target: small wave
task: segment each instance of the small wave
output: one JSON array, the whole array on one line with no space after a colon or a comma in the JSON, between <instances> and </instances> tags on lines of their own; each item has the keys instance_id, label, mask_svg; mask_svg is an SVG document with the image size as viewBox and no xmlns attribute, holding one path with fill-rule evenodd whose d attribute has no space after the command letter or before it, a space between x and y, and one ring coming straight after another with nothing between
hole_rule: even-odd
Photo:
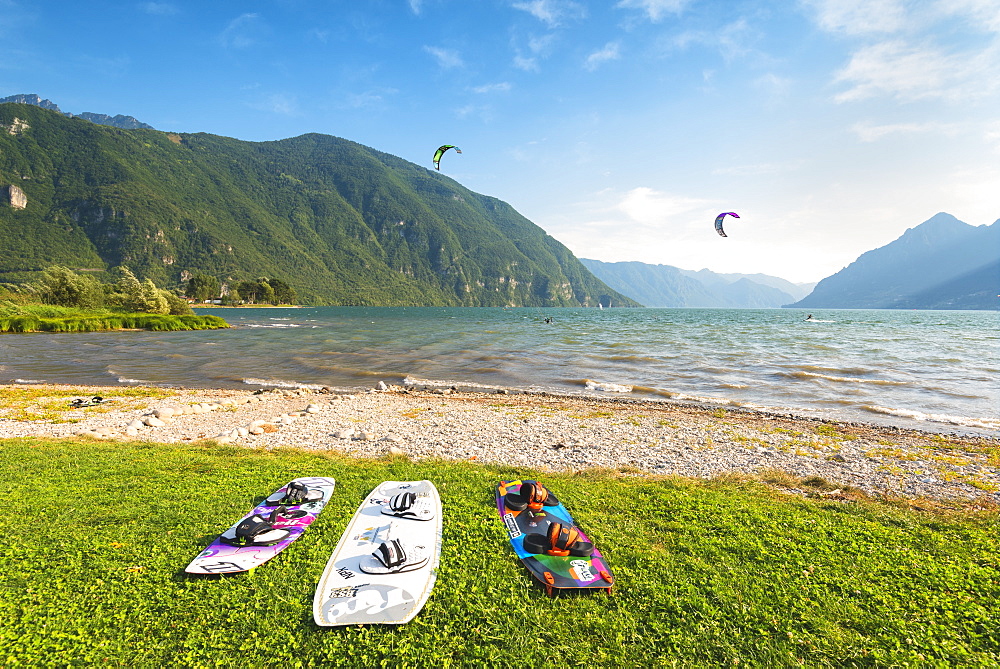
<instances>
[{"instance_id":1,"label":"small wave","mask_svg":"<svg viewBox=\"0 0 1000 669\"><path fill-rule=\"evenodd\" d=\"M674 399L692 401L702 403L739 406L741 404L734 400L723 398L704 396L692 395L680 392L669 395Z\"/></svg>"},{"instance_id":2,"label":"small wave","mask_svg":"<svg viewBox=\"0 0 1000 669\"><path fill-rule=\"evenodd\" d=\"M240 327L251 328L291 328L302 327L303 324L297 323L273 322L271 323L249 323L241 324Z\"/></svg>"},{"instance_id":3,"label":"small wave","mask_svg":"<svg viewBox=\"0 0 1000 669\"><path fill-rule=\"evenodd\" d=\"M106 373L111 376L115 377L118 383L145 384L149 384L150 382L146 380L134 379L123 376L118 372L114 370L109 369Z\"/></svg>"},{"instance_id":4,"label":"small wave","mask_svg":"<svg viewBox=\"0 0 1000 669\"><path fill-rule=\"evenodd\" d=\"M728 383L722 383L721 386L725 388L736 389L746 389L752 387L748 384Z\"/></svg>"},{"instance_id":5,"label":"small wave","mask_svg":"<svg viewBox=\"0 0 1000 669\"><path fill-rule=\"evenodd\" d=\"M23 379L17 378L13 380L14 383L25 384L42 384L47 382L43 380Z\"/></svg>"},{"instance_id":6,"label":"small wave","mask_svg":"<svg viewBox=\"0 0 1000 669\"><path fill-rule=\"evenodd\" d=\"M594 381L587 379L589 380L585 380L585 386L587 390L595 391L627 393L632 392L633 388L631 385L624 385L606 382L600 382Z\"/></svg>"},{"instance_id":7,"label":"small wave","mask_svg":"<svg viewBox=\"0 0 1000 669\"><path fill-rule=\"evenodd\" d=\"M797 371L785 374L794 378L817 378L837 382L895 386L907 385L907 382L878 379L864 379L849 377L845 377L802 371Z\"/></svg>"},{"instance_id":8,"label":"small wave","mask_svg":"<svg viewBox=\"0 0 1000 669\"><path fill-rule=\"evenodd\" d=\"M915 410L892 408L875 405L863 405L864 409L870 412L912 419L920 421L940 423L991 430L1000 430L1000 420L995 419L954 416L942 414L927 413Z\"/></svg>"},{"instance_id":9,"label":"small wave","mask_svg":"<svg viewBox=\"0 0 1000 669\"><path fill-rule=\"evenodd\" d=\"M434 388L449 388L453 387L470 388L485 390L531 390L534 388L513 388L506 386L476 382L475 383L450 380L431 380L407 375L402 381L402 385L414 387L418 386Z\"/></svg>"},{"instance_id":10,"label":"small wave","mask_svg":"<svg viewBox=\"0 0 1000 669\"><path fill-rule=\"evenodd\" d=\"M241 382L248 385L253 385L269 387L290 388L296 388L316 390L323 388L323 384L313 384L273 379L269 380L253 378L242 378Z\"/></svg>"}]
</instances>

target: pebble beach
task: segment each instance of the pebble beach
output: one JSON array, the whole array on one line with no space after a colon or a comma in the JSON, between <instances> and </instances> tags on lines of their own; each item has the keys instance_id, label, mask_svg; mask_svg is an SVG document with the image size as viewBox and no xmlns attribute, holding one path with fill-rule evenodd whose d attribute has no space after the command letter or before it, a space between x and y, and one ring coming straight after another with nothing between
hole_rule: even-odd
<instances>
[{"instance_id":1,"label":"pebble beach","mask_svg":"<svg viewBox=\"0 0 1000 669\"><path fill-rule=\"evenodd\" d=\"M336 452L359 457L405 456L415 459L442 458L561 472L603 468L644 475L710 478L731 474L757 476L789 490L847 500L857 490L872 496L1000 503L1000 439L980 436L945 435L869 424L828 422L782 414L715 408L673 402L585 398L544 393L430 391L380 384L366 392L342 395L330 389L275 389L254 391L189 389L151 389L151 395L115 396L115 388L67 386L30 387L35 398L0 404L0 439L27 437L111 439L164 443L210 441L264 449L284 447ZM70 401L104 395L107 401L92 406L72 409ZM0 386L0 392L23 393L25 386ZM821 484L811 488L799 485L803 480Z\"/></svg>"}]
</instances>

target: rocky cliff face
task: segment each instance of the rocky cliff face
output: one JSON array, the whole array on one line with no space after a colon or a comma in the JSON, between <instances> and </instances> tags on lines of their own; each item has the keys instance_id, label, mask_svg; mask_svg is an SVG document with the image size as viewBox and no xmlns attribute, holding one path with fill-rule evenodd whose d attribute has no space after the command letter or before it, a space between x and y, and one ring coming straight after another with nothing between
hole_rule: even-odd
<instances>
[{"instance_id":1,"label":"rocky cliff face","mask_svg":"<svg viewBox=\"0 0 1000 669\"><path fill-rule=\"evenodd\" d=\"M27 198L24 192L18 187L14 185L10 185L5 188L6 200L14 209L25 209L27 205Z\"/></svg>"},{"instance_id":2,"label":"rocky cliff face","mask_svg":"<svg viewBox=\"0 0 1000 669\"><path fill-rule=\"evenodd\" d=\"M10 124L0 124L0 131L4 131L13 136L20 135L31 126L25 121L15 117Z\"/></svg>"},{"instance_id":3,"label":"rocky cliff face","mask_svg":"<svg viewBox=\"0 0 1000 669\"><path fill-rule=\"evenodd\" d=\"M58 106L50 100L41 98L38 94L18 94L4 98L0 98L0 104L9 103L26 104L58 112L68 117L75 117L84 119L100 125L104 125L126 129L155 129L150 125L139 121L132 116L122 115L111 116L99 113L85 112L76 115L66 112L62 112Z\"/></svg>"}]
</instances>

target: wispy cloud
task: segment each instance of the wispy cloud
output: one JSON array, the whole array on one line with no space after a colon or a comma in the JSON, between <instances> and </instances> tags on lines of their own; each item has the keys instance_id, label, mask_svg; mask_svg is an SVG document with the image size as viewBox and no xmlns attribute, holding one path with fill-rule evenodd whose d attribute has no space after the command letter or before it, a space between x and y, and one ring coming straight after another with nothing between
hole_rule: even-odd
<instances>
[{"instance_id":1,"label":"wispy cloud","mask_svg":"<svg viewBox=\"0 0 1000 669\"><path fill-rule=\"evenodd\" d=\"M979 29L996 33L1000 33L1000 4L994 0L942 0L939 5L939 9L947 16L957 16L966 18L970 23L978 27Z\"/></svg>"},{"instance_id":2,"label":"wispy cloud","mask_svg":"<svg viewBox=\"0 0 1000 669\"><path fill-rule=\"evenodd\" d=\"M937 47L912 45L902 40L890 40L860 48L853 54L849 63L834 76L835 82L847 84L849 88L835 96L836 102L850 102L880 96L885 96L905 101L937 98L950 100L973 99L994 93L1000 86L1000 43L976 54L948 53Z\"/></svg>"},{"instance_id":3,"label":"wispy cloud","mask_svg":"<svg viewBox=\"0 0 1000 669\"><path fill-rule=\"evenodd\" d=\"M497 82L499 83L488 84L471 88L473 92L480 94L505 93L510 91L512 87L509 82Z\"/></svg>"},{"instance_id":4,"label":"wispy cloud","mask_svg":"<svg viewBox=\"0 0 1000 669\"><path fill-rule=\"evenodd\" d=\"M540 36L533 35L528 38L525 45L514 45L515 55L513 61L514 66L522 70L532 72L540 71L539 60L545 58L551 50L554 39L554 35L549 34Z\"/></svg>"},{"instance_id":5,"label":"wispy cloud","mask_svg":"<svg viewBox=\"0 0 1000 669\"><path fill-rule=\"evenodd\" d=\"M668 14L680 14L688 4L688 0L620 0L615 7L630 9L636 9L641 10L653 23L658 22Z\"/></svg>"},{"instance_id":6,"label":"wispy cloud","mask_svg":"<svg viewBox=\"0 0 1000 669\"><path fill-rule=\"evenodd\" d=\"M622 213L632 221L649 226L657 226L676 216L682 215L702 208L711 203L707 200L670 194L647 187L636 187L626 192L614 208Z\"/></svg>"},{"instance_id":7,"label":"wispy cloud","mask_svg":"<svg viewBox=\"0 0 1000 669\"><path fill-rule=\"evenodd\" d=\"M787 99L791 90L792 80L772 73L768 73L752 81L754 88L762 93L765 106L769 106L773 107L782 103Z\"/></svg>"},{"instance_id":8,"label":"wispy cloud","mask_svg":"<svg viewBox=\"0 0 1000 669\"><path fill-rule=\"evenodd\" d=\"M902 29L907 19L907 13L902 0L806 0L805 4L815 12L818 25L826 31L856 35L874 33L894 33Z\"/></svg>"},{"instance_id":9,"label":"wispy cloud","mask_svg":"<svg viewBox=\"0 0 1000 669\"><path fill-rule=\"evenodd\" d=\"M257 13L245 13L229 22L218 38L220 42L225 48L236 48L240 49L250 47L257 43L264 27Z\"/></svg>"},{"instance_id":10,"label":"wispy cloud","mask_svg":"<svg viewBox=\"0 0 1000 669\"><path fill-rule=\"evenodd\" d=\"M464 63L459 53L455 50L429 46L423 46L424 51L434 57L440 67L444 69L449 69L463 66Z\"/></svg>"},{"instance_id":11,"label":"wispy cloud","mask_svg":"<svg viewBox=\"0 0 1000 669\"><path fill-rule=\"evenodd\" d=\"M271 94L259 100L248 103L251 108L284 116L296 116L299 112L297 100L294 95L284 94Z\"/></svg>"},{"instance_id":12,"label":"wispy cloud","mask_svg":"<svg viewBox=\"0 0 1000 669\"><path fill-rule=\"evenodd\" d=\"M716 168L712 170L712 175L737 176L749 176L773 174L784 173L792 171L802 166L801 160L787 163L759 163L743 165L734 165Z\"/></svg>"},{"instance_id":13,"label":"wispy cloud","mask_svg":"<svg viewBox=\"0 0 1000 669\"><path fill-rule=\"evenodd\" d=\"M540 68L537 57L531 56L527 56L519 54L515 54L513 61L513 65L519 69L528 72L538 72Z\"/></svg>"},{"instance_id":14,"label":"wispy cloud","mask_svg":"<svg viewBox=\"0 0 1000 669\"><path fill-rule=\"evenodd\" d=\"M997 151L1000 151L1000 120L987 123L983 131L983 136L986 142L989 143L994 144Z\"/></svg>"},{"instance_id":15,"label":"wispy cloud","mask_svg":"<svg viewBox=\"0 0 1000 669\"><path fill-rule=\"evenodd\" d=\"M892 135L939 134L943 134L949 137L954 137L960 130L960 125L953 123L927 122L921 123L901 123L876 125L869 122L860 122L852 125L851 129L863 142L873 142Z\"/></svg>"},{"instance_id":16,"label":"wispy cloud","mask_svg":"<svg viewBox=\"0 0 1000 669\"><path fill-rule=\"evenodd\" d=\"M618 42L610 42L601 49L591 54L585 59L584 67L589 71L594 71L601 65L609 61L620 59L620 46Z\"/></svg>"},{"instance_id":17,"label":"wispy cloud","mask_svg":"<svg viewBox=\"0 0 1000 669\"><path fill-rule=\"evenodd\" d=\"M139 5L140 10L148 14L156 16L171 16L179 13L179 9L173 3L159 2L144 2Z\"/></svg>"},{"instance_id":18,"label":"wispy cloud","mask_svg":"<svg viewBox=\"0 0 1000 669\"><path fill-rule=\"evenodd\" d=\"M955 101L980 98L1000 91L1000 4L995 0L802 0L813 11L817 26L828 32L854 39L855 45L847 63L834 74L834 83L848 86L833 98L842 103L881 97L906 102L931 99Z\"/></svg>"},{"instance_id":19,"label":"wispy cloud","mask_svg":"<svg viewBox=\"0 0 1000 669\"><path fill-rule=\"evenodd\" d=\"M494 116L492 107L488 105L474 104L469 104L455 110L454 113L458 118L463 119L472 117L477 118L484 123L488 123L493 120Z\"/></svg>"},{"instance_id":20,"label":"wispy cloud","mask_svg":"<svg viewBox=\"0 0 1000 669\"><path fill-rule=\"evenodd\" d=\"M683 50L693 45L703 46L716 49L727 62L737 60L753 53L760 55L751 44L759 37L744 17L723 26L718 30L711 32L696 30L689 30L676 35L670 38L670 48Z\"/></svg>"},{"instance_id":21,"label":"wispy cloud","mask_svg":"<svg viewBox=\"0 0 1000 669\"><path fill-rule=\"evenodd\" d=\"M584 6L571 0L530 0L525 2L515 2L512 6L516 9L527 12L551 28L558 26L567 20L586 17L586 11Z\"/></svg>"},{"instance_id":22,"label":"wispy cloud","mask_svg":"<svg viewBox=\"0 0 1000 669\"><path fill-rule=\"evenodd\" d=\"M423 1L421 0L408 0L408 3L411 10L415 15L419 15L422 11Z\"/></svg>"},{"instance_id":23,"label":"wispy cloud","mask_svg":"<svg viewBox=\"0 0 1000 669\"><path fill-rule=\"evenodd\" d=\"M372 108L381 106L386 100L399 92L396 88L377 88L356 93L348 93L346 96L346 107L352 109Z\"/></svg>"}]
</instances>

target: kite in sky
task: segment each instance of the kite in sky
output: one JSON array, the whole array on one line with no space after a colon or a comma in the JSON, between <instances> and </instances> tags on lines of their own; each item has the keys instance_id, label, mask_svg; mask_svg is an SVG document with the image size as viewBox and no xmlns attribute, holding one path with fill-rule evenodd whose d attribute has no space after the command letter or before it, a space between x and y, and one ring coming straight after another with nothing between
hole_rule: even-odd
<instances>
[{"instance_id":1,"label":"kite in sky","mask_svg":"<svg viewBox=\"0 0 1000 669\"><path fill-rule=\"evenodd\" d=\"M453 145L441 145L436 151L433 157L433 162L436 170L440 170L440 161L445 152L449 149L454 149L456 153L461 154L462 152L459 148Z\"/></svg>"},{"instance_id":2,"label":"kite in sky","mask_svg":"<svg viewBox=\"0 0 1000 669\"><path fill-rule=\"evenodd\" d=\"M719 214L715 220L715 228L719 235L723 237L727 237L727 236L723 229L723 221L724 217L728 215L732 216L736 218L740 218L739 215L733 212L725 212L720 214Z\"/></svg>"}]
</instances>

